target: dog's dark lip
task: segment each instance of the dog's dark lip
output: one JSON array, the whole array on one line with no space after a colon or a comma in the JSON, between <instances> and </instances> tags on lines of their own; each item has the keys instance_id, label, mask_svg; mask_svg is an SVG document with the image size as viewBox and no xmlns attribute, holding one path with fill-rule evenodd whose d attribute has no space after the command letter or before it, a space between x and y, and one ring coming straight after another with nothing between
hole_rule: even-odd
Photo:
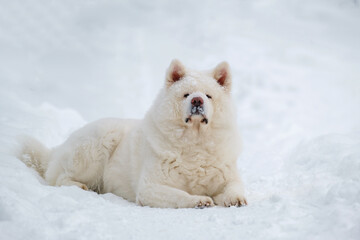
<instances>
[{"instance_id":1,"label":"dog's dark lip","mask_svg":"<svg viewBox=\"0 0 360 240\"><path fill-rule=\"evenodd\" d=\"M185 119L186 124L187 123L192 120L191 117L191 116L195 115L199 116L199 115L203 116L203 120L202 118L201 123L203 123L208 124L208 120L205 115L201 114L193 114L191 115Z\"/></svg>"}]
</instances>

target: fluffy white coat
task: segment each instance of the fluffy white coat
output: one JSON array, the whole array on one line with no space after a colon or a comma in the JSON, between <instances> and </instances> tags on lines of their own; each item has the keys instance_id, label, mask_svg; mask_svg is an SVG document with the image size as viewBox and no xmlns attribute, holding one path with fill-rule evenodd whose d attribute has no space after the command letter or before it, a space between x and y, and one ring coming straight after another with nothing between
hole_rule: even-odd
<instances>
[{"instance_id":1,"label":"fluffy white coat","mask_svg":"<svg viewBox=\"0 0 360 240\"><path fill-rule=\"evenodd\" d=\"M215 205L228 206L239 206L247 204L244 194L244 188L236 164L240 148L234 108L230 93L231 87L231 76L228 64L224 62L219 64L213 71L200 72L187 69L177 60L173 60L166 74L166 83L143 120L103 119L89 124L73 133L62 145L49 150L31 137L24 140L19 158L29 166L34 167L50 185L58 186L65 185L76 185L86 190L90 189L102 193L110 192L143 206L179 208L206 207ZM197 113L194 99L201 99L200 109Z\"/></svg>"}]
</instances>

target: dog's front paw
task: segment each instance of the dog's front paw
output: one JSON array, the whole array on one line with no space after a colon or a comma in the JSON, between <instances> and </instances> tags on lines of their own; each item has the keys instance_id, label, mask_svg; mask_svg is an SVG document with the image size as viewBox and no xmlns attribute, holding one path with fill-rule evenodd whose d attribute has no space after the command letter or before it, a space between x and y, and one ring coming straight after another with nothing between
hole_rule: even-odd
<instances>
[{"instance_id":1,"label":"dog's front paw","mask_svg":"<svg viewBox=\"0 0 360 240\"><path fill-rule=\"evenodd\" d=\"M195 206L193 207L198 208L200 208L201 209L214 206L214 202L213 202L212 198L205 196L198 196L196 200L195 201Z\"/></svg>"},{"instance_id":2,"label":"dog's front paw","mask_svg":"<svg viewBox=\"0 0 360 240\"><path fill-rule=\"evenodd\" d=\"M244 195L243 194L235 193L222 193L224 194L220 194L213 198L217 206L218 205L228 207L234 206L239 207L247 205L247 201Z\"/></svg>"}]
</instances>

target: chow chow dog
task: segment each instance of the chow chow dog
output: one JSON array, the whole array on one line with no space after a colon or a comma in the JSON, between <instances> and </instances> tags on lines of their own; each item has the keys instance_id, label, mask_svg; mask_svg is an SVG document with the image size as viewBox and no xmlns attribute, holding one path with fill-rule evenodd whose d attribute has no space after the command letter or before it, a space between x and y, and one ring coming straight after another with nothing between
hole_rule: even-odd
<instances>
[{"instance_id":1,"label":"chow chow dog","mask_svg":"<svg viewBox=\"0 0 360 240\"><path fill-rule=\"evenodd\" d=\"M85 190L91 190L101 193L112 193L143 206L166 208L202 208L216 205L223 206L242 206L247 204L243 184L238 172L237 163L240 147L240 142L236 122L236 114L231 97L231 75L228 63L222 62L210 71L196 71L188 69L179 60L173 60L168 68L164 85L150 109L142 120L104 119L88 124L76 131L62 144L50 150L36 140L29 137L23 139L19 157L27 165L36 169L48 184L55 186L75 185Z\"/></svg>"}]
</instances>

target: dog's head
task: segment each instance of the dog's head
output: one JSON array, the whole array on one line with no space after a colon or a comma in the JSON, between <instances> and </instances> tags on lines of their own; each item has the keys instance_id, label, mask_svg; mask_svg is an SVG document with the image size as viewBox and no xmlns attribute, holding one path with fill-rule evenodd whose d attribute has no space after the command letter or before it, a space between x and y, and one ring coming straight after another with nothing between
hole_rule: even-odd
<instances>
[{"instance_id":1,"label":"dog's head","mask_svg":"<svg viewBox=\"0 0 360 240\"><path fill-rule=\"evenodd\" d=\"M166 75L166 82L163 90L160 94L155 104L157 118L169 120L177 125L187 127L198 126L205 127L211 124L222 124L227 121L226 118L231 118L232 105L230 96L231 82L231 76L228 63L224 62L218 64L215 68L210 71L201 72L188 69L178 60L173 60L168 69Z\"/></svg>"}]
</instances>

